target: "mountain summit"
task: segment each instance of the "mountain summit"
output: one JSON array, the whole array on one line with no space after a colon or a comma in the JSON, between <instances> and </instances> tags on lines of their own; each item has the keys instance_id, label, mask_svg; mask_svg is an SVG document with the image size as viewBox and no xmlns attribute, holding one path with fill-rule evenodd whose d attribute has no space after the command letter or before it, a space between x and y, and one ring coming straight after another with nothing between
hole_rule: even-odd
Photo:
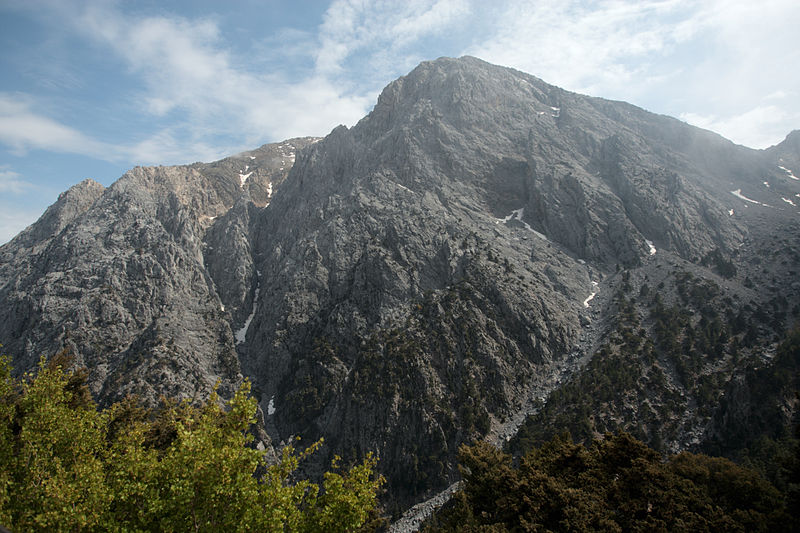
<instances>
[{"instance_id":1,"label":"mountain summit","mask_svg":"<svg viewBox=\"0 0 800 533\"><path fill-rule=\"evenodd\" d=\"M395 512L456 480L455 457L459 444L481 438L503 443L556 392L593 371L614 349L604 345L634 318L645 337L659 327L648 311L657 292L662 305L678 305L693 286L681 272L718 288L711 298L730 301L729 312L746 320L771 301L756 284L780 288L782 300L756 328L751 342L782 335L800 298L800 284L791 281L797 264L800 155L795 132L778 146L761 151L738 146L713 133L626 104L567 92L524 73L467 57L426 62L385 88L372 112L351 129L340 126L323 139L292 139L209 164L132 169L108 189L89 181L72 187L34 224L0 250L0 339L19 371L31 368L41 356L69 346L89 369L92 391L105 402L133 392L152 403L162 394L197 398L219 381L224 397L246 376L251 379L263 412L263 443L325 436L327 457L378 452ZM671 397L689 399L685 409L663 409L653 424L675 417L675 431L658 437L669 450L697 446L721 432L714 410L699 412L699 376L716 376L703 391L716 401L755 355L754 343L733 353L726 343L713 361L702 358L686 378L663 348L654 346L644 377L658 369L665 377L658 389L639 376L643 396L606 404L590 431L641 424L642 401L656 411ZM685 319L693 331L711 320L699 311ZM621 396L634 389L620 383ZM645 423L644 438L654 439Z\"/></svg>"}]
</instances>

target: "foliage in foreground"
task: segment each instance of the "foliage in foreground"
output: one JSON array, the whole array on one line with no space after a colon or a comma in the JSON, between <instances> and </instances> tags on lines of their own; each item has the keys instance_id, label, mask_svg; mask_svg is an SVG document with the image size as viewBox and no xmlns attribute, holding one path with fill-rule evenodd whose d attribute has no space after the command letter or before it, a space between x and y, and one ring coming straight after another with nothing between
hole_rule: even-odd
<instances>
[{"instance_id":1,"label":"foliage in foreground","mask_svg":"<svg viewBox=\"0 0 800 533\"><path fill-rule=\"evenodd\" d=\"M622 433L587 445L574 444L569 436L557 437L522 458L518 467L514 467L510 456L485 443L461 447L460 457L464 486L428 531L598 531L611 532L634 531L660 532L673 531L795 531L796 510L787 509L787 498L755 471L741 467L724 458L715 458L683 452L663 462L660 455L628 434Z\"/></svg>"},{"instance_id":2,"label":"foliage in foreground","mask_svg":"<svg viewBox=\"0 0 800 533\"><path fill-rule=\"evenodd\" d=\"M65 357L55 357L49 365L41 362L37 374L13 379L7 360L0 358L0 523L16 531L355 531L373 515L382 478L374 475L376 459L370 456L347 471L325 473L322 487L305 480L296 480L294 474L301 459L314 452L320 442L299 454L291 447L284 448L277 464L267 465L264 452L247 446L253 437L246 430L254 420L257 402L248 396L249 384L245 383L223 410L216 393L198 408L186 402L169 404L156 413L147 412L130 399L99 411L87 391L84 373L64 370Z\"/></svg>"}]
</instances>

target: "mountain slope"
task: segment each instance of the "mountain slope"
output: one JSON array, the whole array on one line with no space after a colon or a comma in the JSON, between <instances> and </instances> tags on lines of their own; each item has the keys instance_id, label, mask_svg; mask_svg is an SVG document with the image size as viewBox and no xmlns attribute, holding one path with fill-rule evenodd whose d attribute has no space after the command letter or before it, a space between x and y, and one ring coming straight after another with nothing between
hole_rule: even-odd
<instances>
[{"instance_id":1,"label":"mountain slope","mask_svg":"<svg viewBox=\"0 0 800 533\"><path fill-rule=\"evenodd\" d=\"M230 260L229 255L207 257L205 238L215 243L214 234L232 234L237 228L237 206L268 204L272 182L280 184L292 162L286 146L268 146L209 165L196 164L184 167L134 168L107 189L88 179L65 192L40 220L1 249L0 296L3 302L0 337L19 371L33 367L42 354L51 354L66 345L75 350L79 362L90 368L92 391L107 401L134 392L153 403L162 394L190 397L208 392L218 379L225 394L241 380L231 325L246 316L247 288L234 282L243 258L236 257L230 274L221 263ZM229 247L236 247L237 240L221 237ZM239 177L250 168L247 182Z\"/></svg>"},{"instance_id":2,"label":"mountain slope","mask_svg":"<svg viewBox=\"0 0 800 533\"><path fill-rule=\"evenodd\" d=\"M748 320L775 295L758 287L779 287L784 300L756 330L744 359L757 357L755 346L783 333L800 296L791 280L799 259L793 229L799 215L789 202L800 190L791 170L800 171L796 132L768 151L751 150L684 123L622 103L570 93L526 74L468 57L427 62L385 88L372 112L352 128L338 127L322 140L294 139L209 164L134 169L106 190L87 182L71 189L38 222L0 250L0 339L20 370L30 368L40 355L70 344L90 369L93 391L106 401L136 391L152 402L161 394L196 397L220 379L223 396L245 376L253 380L271 441L325 436L326 446L308 472L319 472L334 453L352 459L369 451L378 452L395 512L456 480L455 460L458 444L476 439L506 440L551 393L603 366L605 337L621 329L656 335L650 300L660 293L666 305L681 304L679 270L723 287L714 296ZM680 415L672 433L658 436L669 450L692 446L715 416L693 408L655 412L654 425ZM667 388L654 390L650 406L660 410L669 395L686 394L695 406L700 389L674 375L675 361L694 361L681 351L646 363L669 376ZM612 382L612 404L592 407L622 428L639 422L638 403L628 401L637 387ZM687 367L716 377L702 391L714 399L743 368L728 351L722 359ZM702 317L699 308L687 324L694 330ZM555 427L553 416L536 422ZM645 283L651 294L638 297Z\"/></svg>"}]
</instances>

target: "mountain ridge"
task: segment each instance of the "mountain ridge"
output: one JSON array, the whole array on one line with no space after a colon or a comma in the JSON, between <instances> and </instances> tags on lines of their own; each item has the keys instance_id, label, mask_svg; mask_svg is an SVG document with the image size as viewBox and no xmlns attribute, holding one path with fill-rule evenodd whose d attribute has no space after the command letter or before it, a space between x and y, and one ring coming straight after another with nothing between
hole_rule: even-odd
<instances>
[{"instance_id":1,"label":"mountain ridge","mask_svg":"<svg viewBox=\"0 0 800 533\"><path fill-rule=\"evenodd\" d=\"M66 192L36 223L0 250L0 339L20 372L32 367L41 355L68 345L89 369L92 392L106 402L134 391L151 404L162 394L191 398L207 393L219 380L223 398L248 376L263 413L262 443L277 445L295 435L327 441L311 474L335 454L352 458L372 450L380 454L394 513L458 479L455 460L458 444L482 438L506 439L540 403L592 365L604 339L617 335L619 318L638 315L642 331L655 331L641 287L663 294L666 303L680 302L681 271L715 282L733 314L768 305L773 292L756 293L744 283L786 284L782 304L753 336L766 339L789 325L800 291L789 281L798 261L793 234L797 215L784 200L800 192L792 173L800 171L798 131L767 151L737 146L718 135L623 103L579 95L550 85L530 75L467 57L426 62L385 88L372 111L352 128L336 127L325 139L295 138L206 164L134 168L108 188L85 181ZM642 385L657 406L666 394L699 395L694 384L671 377L672 359L661 357L654 367L670 376L664 390ZM713 398L743 369L726 344L719 363L698 363L700 375L722 364ZM686 447L711 418L688 411L693 418L664 438L666 448ZM637 422L637 415L612 412L608 419ZM689 324L693 332L701 315L699 307ZM653 290L652 278L665 285ZM756 354L747 347L743 360Z\"/></svg>"}]
</instances>

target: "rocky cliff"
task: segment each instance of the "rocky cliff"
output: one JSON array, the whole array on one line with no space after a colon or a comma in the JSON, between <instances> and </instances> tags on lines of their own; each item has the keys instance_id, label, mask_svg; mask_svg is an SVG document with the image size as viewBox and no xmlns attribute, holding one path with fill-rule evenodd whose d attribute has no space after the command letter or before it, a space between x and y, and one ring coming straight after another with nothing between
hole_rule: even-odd
<instances>
[{"instance_id":1,"label":"rocky cliff","mask_svg":"<svg viewBox=\"0 0 800 533\"><path fill-rule=\"evenodd\" d=\"M161 395L188 397L206 394L219 379L223 393L229 393L242 379L235 349L235 327L246 318L252 298L248 273L247 209L263 209L292 166L295 150L308 144L310 139L298 139L233 156L217 163L172 167L134 168L107 189L89 179L64 192L37 222L0 249L0 297L3 303L0 336L18 371L33 367L41 357L68 346L76 353L79 363L89 367L92 390L106 402L134 392L151 404Z\"/></svg>"},{"instance_id":2,"label":"rocky cliff","mask_svg":"<svg viewBox=\"0 0 800 533\"><path fill-rule=\"evenodd\" d=\"M245 376L253 380L270 438L277 443L294 435L327 440L321 463L335 453L350 459L371 450L379 453L395 512L457 479L454 461L458 444L480 438L502 441L514 434L527 414L539 411L550 394L576 382L616 349L601 344L635 318L645 334L656 331L649 298L629 306L630 290L663 293L666 304L681 302L678 268L724 287L714 297L729 298L731 314L769 304L771 293L755 289L754 282L777 286L784 301L755 335L760 341L784 331L800 298L800 287L791 282L800 249L795 247L800 161L796 132L771 150L754 151L681 122L622 103L570 93L526 74L468 57L427 62L385 88L372 112L352 128L338 127L323 139L293 139L208 164L133 169L107 189L88 181L73 187L33 225L0 250L0 340L20 371L67 344L90 369L93 391L107 402L133 391L152 403L161 394L189 397L205 394L218 380L225 395ZM685 414L673 432L657 436L669 447L687 447L713 423L713 413L674 409ZM603 420L638 423L640 403L623 400L602 406ZM699 388L674 376L648 406L664 406L667 394L698 395ZM715 361L714 399L741 368ZM675 361L665 356L647 364L673 376ZM556 407L537 423L555 427ZM685 324L694 329L704 316L700 311Z\"/></svg>"}]
</instances>

